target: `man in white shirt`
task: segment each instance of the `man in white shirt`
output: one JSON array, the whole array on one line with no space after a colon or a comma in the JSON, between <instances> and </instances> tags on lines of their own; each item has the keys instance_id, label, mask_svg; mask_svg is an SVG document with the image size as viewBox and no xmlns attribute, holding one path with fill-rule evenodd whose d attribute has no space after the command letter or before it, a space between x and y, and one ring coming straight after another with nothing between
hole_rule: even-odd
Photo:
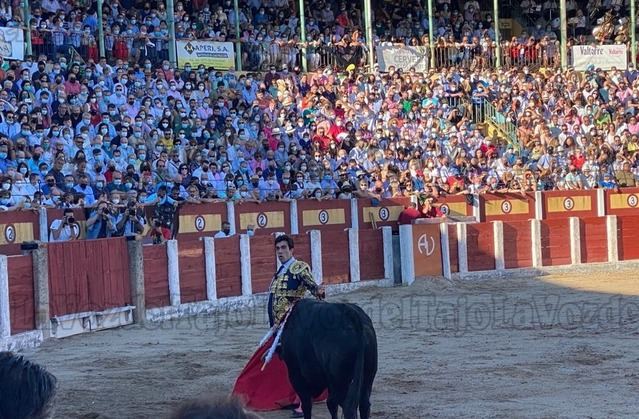
<instances>
[{"instance_id":1,"label":"man in white shirt","mask_svg":"<svg viewBox=\"0 0 639 419\"><path fill-rule=\"evenodd\" d=\"M230 237L232 236L230 228L231 227L229 222L225 220L222 224L222 228L219 232L214 235L214 238L225 238Z\"/></svg>"},{"instance_id":2,"label":"man in white shirt","mask_svg":"<svg viewBox=\"0 0 639 419\"><path fill-rule=\"evenodd\" d=\"M74 215L72 209L65 209L63 218L54 220L50 227L50 241L55 242L60 242L74 240L75 238L75 233L73 227L75 223Z\"/></svg>"}]
</instances>

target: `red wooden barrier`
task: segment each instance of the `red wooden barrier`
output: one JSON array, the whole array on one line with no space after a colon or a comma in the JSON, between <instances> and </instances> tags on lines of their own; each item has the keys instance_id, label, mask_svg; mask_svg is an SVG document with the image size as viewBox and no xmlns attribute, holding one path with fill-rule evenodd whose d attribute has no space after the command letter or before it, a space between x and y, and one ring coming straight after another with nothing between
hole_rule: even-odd
<instances>
[{"instance_id":1,"label":"red wooden barrier","mask_svg":"<svg viewBox=\"0 0 639 419\"><path fill-rule=\"evenodd\" d=\"M202 204L186 204L180 207L178 221L178 231L177 238L181 240L186 239L194 239L206 236L212 236L221 230L221 225L223 221L228 221L227 207L226 203L204 203Z\"/></svg>"},{"instance_id":2,"label":"red wooden barrier","mask_svg":"<svg viewBox=\"0 0 639 419\"><path fill-rule=\"evenodd\" d=\"M387 226L391 226L395 232L399 229L397 221L401 212L410 205L410 198L406 197L396 198L384 199L377 203L370 199L358 199L359 225L360 228L373 228L373 220L378 227Z\"/></svg>"},{"instance_id":3,"label":"red wooden barrier","mask_svg":"<svg viewBox=\"0 0 639 419\"><path fill-rule=\"evenodd\" d=\"M205 301L207 298L204 250L204 245L203 241L197 240L182 240L178 242L178 252L179 266L181 303L188 303L192 302Z\"/></svg>"},{"instance_id":4,"label":"red wooden barrier","mask_svg":"<svg viewBox=\"0 0 639 419\"><path fill-rule=\"evenodd\" d=\"M473 207L469 205L467 200L465 196L449 195L451 196L446 196L438 197L434 205L439 205L441 211L445 214L452 217L461 216L473 216Z\"/></svg>"},{"instance_id":5,"label":"red wooden barrier","mask_svg":"<svg viewBox=\"0 0 639 419\"><path fill-rule=\"evenodd\" d=\"M518 193L508 193L506 194L488 194L480 195L480 213L481 221L492 221L501 220L505 221L524 220L535 218L535 207L534 194L529 193L524 196Z\"/></svg>"},{"instance_id":6,"label":"red wooden barrier","mask_svg":"<svg viewBox=\"0 0 639 419\"><path fill-rule=\"evenodd\" d=\"M112 238L114 239L89 240L84 242L86 249L86 260L80 260L74 261L87 269L87 275L89 294L89 307L91 311L100 311L110 308L126 306L132 304L129 276L129 262L127 245L125 238Z\"/></svg>"},{"instance_id":7,"label":"red wooden barrier","mask_svg":"<svg viewBox=\"0 0 639 419\"><path fill-rule=\"evenodd\" d=\"M300 234L291 236L294 242L294 250L293 254L296 259L303 261L311 265L311 249L310 234ZM274 271L271 275L275 273Z\"/></svg>"},{"instance_id":8,"label":"red wooden barrier","mask_svg":"<svg viewBox=\"0 0 639 419\"><path fill-rule=\"evenodd\" d=\"M381 229L375 230L359 229L359 246L360 268L360 276L361 280L365 280L384 279L384 247L382 233Z\"/></svg>"},{"instance_id":9,"label":"red wooden barrier","mask_svg":"<svg viewBox=\"0 0 639 419\"><path fill-rule=\"evenodd\" d=\"M543 220L540 222L541 230L541 241L542 263L545 266L553 266L571 264L570 239L569 219L556 219L554 220Z\"/></svg>"},{"instance_id":10,"label":"red wooden barrier","mask_svg":"<svg viewBox=\"0 0 639 419\"><path fill-rule=\"evenodd\" d=\"M514 221L510 222L503 222L503 237L504 259L506 269L532 267L531 231L530 221Z\"/></svg>"},{"instance_id":11,"label":"red wooden barrier","mask_svg":"<svg viewBox=\"0 0 639 419\"><path fill-rule=\"evenodd\" d=\"M468 269L470 271L495 270L493 227L492 223L467 224L467 247Z\"/></svg>"},{"instance_id":12,"label":"red wooden barrier","mask_svg":"<svg viewBox=\"0 0 639 419\"><path fill-rule=\"evenodd\" d=\"M263 235L261 236L255 236L250 239L251 253L251 263L252 289L253 293L258 293L267 292L271 281L277 269L276 256L274 246L275 237L272 235ZM297 242L293 253L297 256Z\"/></svg>"},{"instance_id":13,"label":"red wooden barrier","mask_svg":"<svg viewBox=\"0 0 639 419\"><path fill-rule=\"evenodd\" d=\"M86 237L86 222L87 218L85 209L77 208L73 209L74 217L76 222L73 224L73 228L76 238L83 239ZM57 219L62 219L64 214L64 209L47 209L47 213L48 231L50 231L50 227L53 222Z\"/></svg>"},{"instance_id":14,"label":"red wooden barrier","mask_svg":"<svg viewBox=\"0 0 639 419\"><path fill-rule=\"evenodd\" d=\"M451 273L459 272L458 255L458 250L457 229L455 224L448 224L449 245L449 249L450 263Z\"/></svg>"},{"instance_id":15,"label":"red wooden barrier","mask_svg":"<svg viewBox=\"0 0 639 419\"><path fill-rule=\"evenodd\" d=\"M168 263L167 250L165 245L146 245L143 247L144 267L145 303L147 308L154 308L170 306L170 298L168 280Z\"/></svg>"},{"instance_id":16,"label":"red wooden barrier","mask_svg":"<svg viewBox=\"0 0 639 419\"><path fill-rule=\"evenodd\" d=\"M269 234L277 232L284 232L290 234L290 202L271 202L258 204L256 203L249 202L235 205L236 231L238 234L246 232L248 225L254 225L256 234Z\"/></svg>"},{"instance_id":17,"label":"red wooden barrier","mask_svg":"<svg viewBox=\"0 0 639 419\"><path fill-rule=\"evenodd\" d=\"M321 234L322 248L322 260L323 284L331 284L346 283L350 282L350 260L349 249L348 232L326 231Z\"/></svg>"},{"instance_id":18,"label":"red wooden barrier","mask_svg":"<svg viewBox=\"0 0 639 419\"><path fill-rule=\"evenodd\" d=\"M550 219L574 217L592 217L597 216L597 193L595 190L581 191L544 191L542 194L543 199L542 203L543 215L543 219Z\"/></svg>"},{"instance_id":19,"label":"red wooden barrier","mask_svg":"<svg viewBox=\"0 0 639 419\"><path fill-rule=\"evenodd\" d=\"M639 215L639 188L621 188L618 192L611 190L605 190L605 210L607 215Z\"/></svg>"},{"instance_id":20,"label":"red wooden barrier","mask_svg":"<svg viewBox=\"0 0 639 419\"><path fill-rule=\"evenodd\" d=\"M217 297L219 298L242 295L241 276L241 261L239 241L240 239L239 235L229 237L215 240L216 281Z\"/></svg>"},{"instance_id":21,"label":"red wooden barrier","mask_svg":"<svg viewBox=\"0 0 639 419\"><path fill-rule=\"evenodd\" d=\"M581 263L608 262L607 234L606 217L590 217L580 219Z\"/></svg>"},{"instance_id":22,"label":"red wooden barrier","mask_svg":"<svg viewBox=\"0 0 639 419\"><path fill-rule=\"evenodd\" d=\"M430 276L441 277L443 273L440 224L414 224L412 230L412 245L413 251L414 273L416 277Z\"/></svg>"},{"instance_id":23,"label":"red wooden barrier","mask_svg":"<svg viewBox=\"0 0 639 419\"><path fill-rule=\"evenodd\" d=\"M343 230L351 227L352 223L351 218L351 204L350 200L341 200L319 201L306 199L297 201L298 224L299 232L302 233L312 230L319 230L323 231L332 230Z\"/></svg>"},{"instance_id":24,"label":"red wooden barrier","mask_svg":"<svg viewBox=\"0 0 639 419\"><path fill-rule=\"evenodd\" d=\"M27 241L39 240L39 217L37 211L13 211L2 213L2 222L0 225L0 253L7 255L21 254L20 243Z\"/></svg>"},{"instance_id":25,"label":"red wooden barrier","mask_svg":"<svg viewBox=\"0 0 639 419\"><path fill-rule=\"evenodd\" d=\"M618 252L620 260L632 260L639 259L639 230L637 227L639 224L639 215L626 215L617 217L618 241Z\"/></svg>"},{"instance_id":26,"label":"red wooden barrier","mask_svg":"<svg viewBox=\"0 0 639 419\"><path fill-rule=\"evenodd\" d=\"M86 260L85 246L83 241L72 241L61 243L52 243L48 245L49 283L49 303L51 316L58 316L89 311L89 297L86 273L90 265L82 263Z\"/></svg>"},{"instance_id":27,"label":"red wooden barrier","mask_svg":"<svg viewBox=\"0 0 639 419\"><path fill-rule=\"evenodd\" d=\"M32 256L28 255L21 256L8 256L9 290L9 299L11 326L11 334L14 335L23 332L35 329L35 314L33 269Z\"/></svg>"},{"instance_id":28,"label":"red wooden barrier","mask_svg":"<svg viewBox=\"0 0 639 419\"><path fill-rule=\"evenodd\" d=\"M49 258L50 311L52 316L56 316L89 311L101 311L107 308L124 306L131 303L131 296L128 269L128 255L125 238L66 242L49 244Z\"/></svg>"}]
</instances>

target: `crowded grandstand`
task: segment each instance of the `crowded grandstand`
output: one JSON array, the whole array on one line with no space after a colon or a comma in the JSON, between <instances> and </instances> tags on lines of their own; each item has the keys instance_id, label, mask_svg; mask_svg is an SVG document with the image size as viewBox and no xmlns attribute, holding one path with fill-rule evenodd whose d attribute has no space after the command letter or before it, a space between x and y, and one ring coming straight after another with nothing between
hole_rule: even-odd
<instances>
[{"instance_id":1,"label":"crowded grandstand","mask_svg":"<svg viewBox=\"0 0 639 419\"><path fill-rule=\"evenodd\" d=\"M453 5L448 1L437 1L429 35L429 17L419 1L373 4L373 48L413 48L424 53L418 63L432 66L403 68L393 65L368 62L361 12L357 3L323 2L308 5L302 42L298 9L283 1L242 1L237 15L231 1L209 3L202 1L175 4L175 36L178 42L235 43L241 70L171 61L167 10L163 2L114 1L102 6L103 31L99 30L97 5L71 1L46 0L31 5L27 32L31 50L22 60L3 58L1 71L0 170L2 174L0 208L6 211L46 208L85 208L93 213L102 204L111 210L113 229L96 228L95 238L116 235L125 210L164 204L287 200L414 197L418 202L447 195L627 187L636 185L639 132L636 110L639 106L638 73L633 66L603 69L591 64L583 71L560 65L559 25L556 2L525 1L518 7L523 27L519 34L497 36L492 14L475 0ZM568 46L599 42L610 44L628 42L627 16L622 3L596 8L586 17L573 0L568 3ZM4 1L0 9L0 23L7 31L24 26L24 11Z\"/></svg>"}]
</instances>

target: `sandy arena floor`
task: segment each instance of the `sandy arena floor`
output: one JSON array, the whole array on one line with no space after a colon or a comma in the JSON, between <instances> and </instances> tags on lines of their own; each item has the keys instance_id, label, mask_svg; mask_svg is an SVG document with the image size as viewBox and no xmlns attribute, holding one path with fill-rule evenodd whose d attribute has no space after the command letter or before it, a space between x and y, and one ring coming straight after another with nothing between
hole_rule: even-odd
<instances>
[{"instance_id":1,"label":"sandy arena floor","mask_svg":"<svg viewBox=\"0 0 639 419\"><path fill-rule=\"evenodd\" d=\"M635 271L620 271L612 273L594 273L588 276L560 275L502 280L453 282L437 281L417 281L413 286L390 289L371 288L332 298L360 303L374 319L378 333L380 366L372 398L373 418L480 417L518 418L637 417L639 384L639 282ZM208 394L226 394L266 328L264 306L254 310L188 319L147 326L144 330L137 326L51 341L26 354L44 365L60 379L57 418L95 417L97 412L111 418L163 418L180 400ZM314 408L314 418L329 418L324 404ZM266 414L265 418L288 418L288 410Z\"/></svg>"}]
</instances>

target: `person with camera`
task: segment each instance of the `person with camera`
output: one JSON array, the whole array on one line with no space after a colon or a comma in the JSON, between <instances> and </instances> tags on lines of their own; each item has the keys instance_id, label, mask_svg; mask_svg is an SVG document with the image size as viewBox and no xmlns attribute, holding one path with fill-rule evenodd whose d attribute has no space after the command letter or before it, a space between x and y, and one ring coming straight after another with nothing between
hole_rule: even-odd
<instances>
[{"instance_id":1,"label":"person with camera","mask_svg":"<svg viewBox=\"0 0 639 419\"><path fill-rule=\"evenodd\" d=\"M50 234L49 234L51 242L60 242L74 240L76 239L74 228L76 222L74 216L73 210L70 208L65 208L62 219L57 219L53 221L50 227Z\"/></svg>"},{"instance_id":2,"label":"person with camera","mask_svg":"<svg viewBox=\"0 0 639 419\"><path fill-rule=\"evenodd\" d=\"M132 201L129 201L124 212L120 214L116 226L118 235L120 236L131 237L140 234L144 231L144 219L138 213L138 207L136 203Z\"/></svg>"},{"instance_id":3,"label":"person with camera","mask_svg":"<svg viewBox=\"0 0 639 419\"><path fill-rule=\"evenodd\" d=\"M110 238L117 232L115 219L112 208L110 208L109 203L105 201L103 201L98 204L97 208L92 215L87 221L87 239Z\"/></svg>"}]
</instances>

